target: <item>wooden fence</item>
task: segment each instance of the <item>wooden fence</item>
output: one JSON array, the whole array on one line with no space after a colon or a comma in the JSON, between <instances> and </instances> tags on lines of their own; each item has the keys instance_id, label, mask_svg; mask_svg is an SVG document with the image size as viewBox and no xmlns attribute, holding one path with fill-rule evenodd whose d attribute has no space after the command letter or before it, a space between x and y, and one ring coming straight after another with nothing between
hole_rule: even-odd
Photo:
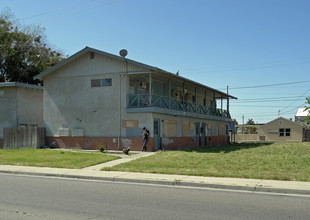
<instances>
[{"instance_id":1,"label":"wooden fence","mask_svg":"<svg viewBox=\"0 0 310 220\"><path fill-rule=\"evenodd\" d=\"M20 127L18 128L4 128L4 133L3 146L5 149L24 148L37 148L43 146L45 142L45 128L43 127Z\"/></svg>"}]
</instances>

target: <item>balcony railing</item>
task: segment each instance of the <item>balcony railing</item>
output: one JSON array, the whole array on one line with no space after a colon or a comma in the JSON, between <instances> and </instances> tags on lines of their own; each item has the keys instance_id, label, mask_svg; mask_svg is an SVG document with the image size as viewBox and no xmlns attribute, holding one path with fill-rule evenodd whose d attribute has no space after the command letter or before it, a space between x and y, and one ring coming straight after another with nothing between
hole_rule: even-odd
<instances>
[{"instance_id":1,"label":"balcony railing","mask_svg":"<svg viewBox=\"0 0 310 220\"><path fill-rule=\"evenodd\" d=\"M151 107L155 107L174 110L179 111L209 115L221 117L226 117L224 118L230 117L228 113L227 117L227 111L225 110L220 109L216 109L198 104L194 104L190 102L167 97L163 96L153 95L149 96L148 94L133 95L129 94L128 96L127 94L127 108L138 108Z\"/></svg>"}]
</instances>

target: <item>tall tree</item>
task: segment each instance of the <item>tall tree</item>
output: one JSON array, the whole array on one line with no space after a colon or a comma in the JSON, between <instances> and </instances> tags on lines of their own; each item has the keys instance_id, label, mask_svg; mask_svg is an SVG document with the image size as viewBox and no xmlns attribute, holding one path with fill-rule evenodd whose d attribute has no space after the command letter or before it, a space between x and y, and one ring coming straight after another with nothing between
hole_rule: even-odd
<instances>
[{"instance_id":1,"label":"tall tree","mask_svg":"<svg viewBox=\"0 0 310 220\"><path fill-rule=\"evenodd\" d=\"M305 110L303 110L308 112L308 113L305 119L306 122L310 124L310 96L306 98L306 102L307 106L305 106Z\"/></svg>"},{"instance_id":2,"label":"tall tree","mask_svg":"<svg viewBox=\"0 0 310 220\"><path fill-rule=\"evenodd\" d=\"M46 38L44 34L44 29L39 26L27 26L19 27L16 21L13 20L14 17L10 11L6 10L0 14L0 82L7 81L21 82L33 84L36 84L40 82L39 80L33 80L33 77L43 71L59 62L63 59L63 55L61 52L54 50L48 46Z\"/></svg>"},{"instance_id":3,"label":"tall tree","mask_svg":"<svg viewBox=\"0 0 310 220\"><path fill-rule=\"evenodd\" d=\"M250 125L255 125L255 123L253 119L248 119L247 123L245 124Z\"/></svg>"}]
</instances>

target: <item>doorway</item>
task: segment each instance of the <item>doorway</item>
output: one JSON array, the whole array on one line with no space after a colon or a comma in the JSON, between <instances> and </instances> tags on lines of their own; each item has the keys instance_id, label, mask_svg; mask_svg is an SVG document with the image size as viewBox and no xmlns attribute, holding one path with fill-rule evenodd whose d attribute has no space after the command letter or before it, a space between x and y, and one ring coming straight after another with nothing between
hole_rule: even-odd
<instances>
[{"instance_id":1,"label":"doorway","mask_svg":"<svg viewBox=\"0 0 310 220\"><path fill-rule=\"evenodd\" d=\"M155 145L155 150L159 150L160 148L161 143L160 138L161 138L160 135L160 119L154 119L153 126L154 126L153 129L154 133Z\"/></svg>"}]
</instances>

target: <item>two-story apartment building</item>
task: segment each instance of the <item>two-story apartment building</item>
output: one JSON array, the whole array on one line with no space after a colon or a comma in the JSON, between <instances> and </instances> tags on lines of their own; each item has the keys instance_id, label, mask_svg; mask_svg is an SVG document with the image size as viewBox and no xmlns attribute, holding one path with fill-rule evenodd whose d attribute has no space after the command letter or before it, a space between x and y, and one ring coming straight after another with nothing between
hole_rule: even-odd
<instances>
[{"instance_id":1,"label":"two-story apartment building","mask_svg":"<svg viewBox=\"0 0 310 220\"><path fill-rule=\"evenodd\" d=\"M150 130L150 137L148 145L149 150L182 148L200 145L219 145L228 143L228 125L231 119L227 110L216 106L217 100L226 100L234 97L212 88L158 68L115 55L91 48L86 47L69 58L35 77L44 81L44 120L48 141L54 141L61 147L73 147L89 149L96 149L99 143L110 149L121 149L129 146L133 150L140 150L142 145L141 139L142 129L144 127Z\"/></svg>"}]
</instances>

